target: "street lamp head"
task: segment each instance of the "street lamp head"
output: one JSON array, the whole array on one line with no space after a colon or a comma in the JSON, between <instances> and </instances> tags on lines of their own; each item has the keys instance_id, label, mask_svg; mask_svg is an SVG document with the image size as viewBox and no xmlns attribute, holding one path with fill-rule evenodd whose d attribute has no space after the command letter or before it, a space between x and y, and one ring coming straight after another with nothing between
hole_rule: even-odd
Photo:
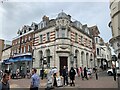
<instances>
[{"instance_id":1,"label":"street lamp head","mask_svg":"<svg viewBox=\"0 0 120 90\"><path fill-rule=\"evenodd\" d=\"M120 52L118 55L118 59L120 59Z\"/></svg>"}]
</instances>

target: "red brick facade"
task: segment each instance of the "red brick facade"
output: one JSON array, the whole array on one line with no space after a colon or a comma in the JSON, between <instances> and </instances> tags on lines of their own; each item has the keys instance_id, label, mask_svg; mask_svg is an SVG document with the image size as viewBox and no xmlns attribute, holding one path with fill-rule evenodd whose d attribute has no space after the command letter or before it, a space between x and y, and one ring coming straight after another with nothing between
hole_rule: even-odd
<instances>
[{"instance_id":1,"label":"red brick facade","mask_svg":"<svg viewBox=\"0 0 120 90\"><path fill-rule=\"evenodd\" d=\"M21 36L16 39L15 39L12 41L12 45L11 56L14 56L15 54L24 53L31 52L32 50L31 51L33 43L33 39L34 35L32 31L31 33L27 34Z\"/></svg>"}]
</instances>

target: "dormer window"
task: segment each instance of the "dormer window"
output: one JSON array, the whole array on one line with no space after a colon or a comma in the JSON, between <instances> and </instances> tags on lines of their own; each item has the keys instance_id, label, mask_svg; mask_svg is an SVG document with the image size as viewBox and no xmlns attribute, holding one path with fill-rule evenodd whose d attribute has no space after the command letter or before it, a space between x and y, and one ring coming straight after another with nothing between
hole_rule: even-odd
<instances>
[{"instance_id":1,"label":"dormer window","mask_svg":"<svg viewBox=\"0 0 120 90\"><path fill-rule=\"evenodd\" d=\"M29 32L30 31L33 29L29 28Z\"/></svg>"},{"instance_id":2,"label":"dormer window","mask_svg":"<svg viewBox=\"0 0 120 90\"><path fill-rule=\"evenodd\" d=\"M20 35L22 35L22 32L20 32Z\"/></svg>"},{"instance_id":3,"label":"dormer window","mask_svg":"<svg viewBox=\"0 0 120 90\"><path fill-rule=\"evenodd\" d=\"M24 33L26 33L26 30L24 30Z\"/></svg>"},{"instance_id":4,"label":"dormer window","mask_svg":"<svg viewBox=\"0 0 120 90\"><path fill-rule=\"evenodd\" d=\"M35 25L35 30L39 29L38 28L38 25Z\"/></svg>"},{"instance_id":5,"label":"dormer window","mask_svg":"<svg viewBox=\"0 0 120 90\"><path fill-rule=\"evenodd\" d=\"M89 29L87 28L85 28L85 31L88 35L89 33Z\"/></svg>"}]
</instances>

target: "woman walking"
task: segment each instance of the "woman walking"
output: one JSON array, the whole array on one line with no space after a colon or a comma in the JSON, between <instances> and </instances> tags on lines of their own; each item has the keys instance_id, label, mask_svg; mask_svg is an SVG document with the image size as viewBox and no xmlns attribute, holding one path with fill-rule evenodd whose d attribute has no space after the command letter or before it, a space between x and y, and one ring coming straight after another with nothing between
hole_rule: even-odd
<instances>
[{"instance_id":1,"label":"woman walking","mask_svg":"<svg viewBox=\"0 0 120 90\"><path fill-rule=\"evenodd\" d=\"M83 71L82 67L80 67L80 71L82 80L84 80Z\"/></svg>"}]
</instances>

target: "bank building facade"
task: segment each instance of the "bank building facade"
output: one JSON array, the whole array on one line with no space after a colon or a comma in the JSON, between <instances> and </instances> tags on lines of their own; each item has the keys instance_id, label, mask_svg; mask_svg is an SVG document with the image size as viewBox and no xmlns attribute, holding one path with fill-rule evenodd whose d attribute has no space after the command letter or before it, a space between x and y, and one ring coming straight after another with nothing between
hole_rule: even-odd
<instances>
[{"instance_id":1,"label":"bank building facade","mask_svg":"<svg viewBox=\"0 0 120 90\"><path fill-rule=\"evenodd\" d=\"M92 68L94 67L96 62L94 59L94 58L93 39L92 34L87 24L83 25L78 21L72 21L71 16L63 12L62 12L58 14L58 16L54 19L50 19L49 21L49 17L45 16L43 16L42 20L37 26L38 29L34 31L34 42L33 47L34 51L33 56L33 66L34 68L41 69L42 67L47 68L49 69L53 67L57 67L57 69L61 71L63 67L63 66L67 66L69 70L71 66L72 67L85 67Z\"/></svg>"}]
</instances>

